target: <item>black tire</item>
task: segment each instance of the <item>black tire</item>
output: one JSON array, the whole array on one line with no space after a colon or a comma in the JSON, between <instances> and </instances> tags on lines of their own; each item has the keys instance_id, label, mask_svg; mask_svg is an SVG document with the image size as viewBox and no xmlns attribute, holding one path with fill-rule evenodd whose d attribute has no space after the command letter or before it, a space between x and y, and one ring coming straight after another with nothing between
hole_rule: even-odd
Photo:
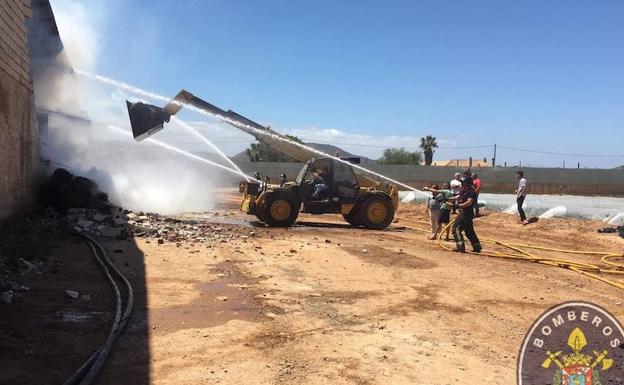
<instances>
[{"instance_id":1,"label":"black tire","mask_svg":"<svg viewBox=\"0 0 624 385\"><path fill-rule=\"evenodd\" d=\"M267 222L266 221L264 213L264 207L262 206L260 206L256 208L256 210L255 214L258 219L263 222Z\"/></svg>"},{"instance_id":2,"label":"black tire","mask_svg":"<svg viewBox=\"0 0 624 385\"><path fill-rule=\"evenodd\" d=\"M299 205L292 193L286 190L277 190L269 193L262 204L262 205L259 217L260 218L269 225L275 227L287 227L292 225L297 219L299 211Z\"/></svg>"},{"instance_id":3,"label":"black tire","mask_svg":"<svg viewBox=\"0 0 624 385\"><path fill-rule=\"evenodd\" d=\"M358 216L363 226L368 229L375 229L379 230L387 228L392 222L394 218L394 209L391 201L389 198L382 195L371 195L364 200L358 210Z\"/></svg>"},{"instance_id":4,"label":"black tire","mask_svg":"<svg viewBox=\"0 0 624 385\"><path fill-rule=\"evenodd\" d=\"M354 227L358 227L362 226L361 220L357 212L352 213L348 214L343 214L344 219L352 226Z\"/></svg>"}]
</instances>

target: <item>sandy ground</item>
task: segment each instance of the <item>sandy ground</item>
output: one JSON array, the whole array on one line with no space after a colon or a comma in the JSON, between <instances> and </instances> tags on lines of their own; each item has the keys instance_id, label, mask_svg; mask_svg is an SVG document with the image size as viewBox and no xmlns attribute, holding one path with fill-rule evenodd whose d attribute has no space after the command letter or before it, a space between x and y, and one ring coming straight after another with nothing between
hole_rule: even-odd
<instances>
[{"instance_id":1,"label":"sandy ground","mask_svg":"<svg viewBox=\"0 0 624 385\"><path fill-rule=\"evenodd\" d=\"M236 211L233 197L224 211L186 215L212 224L212 229L225 235L225 240L209 245L167 242L159 245L155 239L139 238L131 242L107 242L112 257L134 283L137 298L136 311L97 383L103 384L514 384L516 359L525 331L542 312L558 303L570 300L588 300L603 306L624 321L623 291L569 270L470 254L461 255L441 250L434 242L426 240L426 234L403 226L424 224L401 222L382 232L349 228L338 215L301 216L298 224L292 229L272 229L254 224L255 218ZM477 233L483 237L579 249L623 251L624 240L616 236L595 233L601 222L552 219L525 226L517 225L513 216L494 212L476 220ZM423 206L401 205L398 215L418 222L427 219Z\"/></svg>"},{"instance_id":2,"label":"sandy ground","mask_svg":"<svg viewBox=\"0 0 624 385\"><path fill-rule=\"evenodd\" d=\"M600 304L623 320L622 291L573 272L557 268L472 255L459 255L443 251L423 233L401 227L401 222L384 232L348 228L338 216L301 216L299 224L290 230L250 226L251 218L229 209L230 216L208 216L208 220L226 222L217 226L233 238L210 247L139 240L137 246L144 254L145 265L149 361L130 367L124 363L139 350L131 345L132 328L120 343L100 383L125 383L138 371L146 372L151 384L221 383L226 384L443 384L466 383L505 384L515 383L516 358L523 336L533 321L550 306L567 300L587 300ZM570 220L543 220L530 226L517 225L513 216L495 213L477 220L477 231L483 236L572 248L623 250L624 239L595 233L600 223ZM408 206L400 208L399 216L425 220L423 207Z\"/></svg>"}]
</instances>

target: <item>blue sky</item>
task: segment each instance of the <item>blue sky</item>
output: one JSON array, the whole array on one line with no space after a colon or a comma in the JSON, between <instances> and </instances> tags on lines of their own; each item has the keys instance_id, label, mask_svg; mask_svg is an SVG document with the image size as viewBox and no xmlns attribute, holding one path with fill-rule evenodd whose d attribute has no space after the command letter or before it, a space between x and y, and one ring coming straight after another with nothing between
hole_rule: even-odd
<instances>
[{"instance_id":1,"label":"blue sky","mask_svg":"<svg viewBox=\"0 0 624 385\"><path fill-rule=\"evenodd\" d=\"M95 68L99 73L166 95L173 95L183 87L217 106L233 109L250 118L311 141L333 141L352 152L378 157L385 146L403 146L413 150L422 135L433 134L441 143L436 159L491 156L491 148L456 149L452 147L498 145L554 152L594 154L624 154L624 1L328 1L257 0L241 1L181 0L115 1L82 3L96 15L95 32L99 53ZM624 158L601 158L539 154L499 148L498 162L542 166L576 165L577 160L586 167L612 167L624 164ZM230 155L247 147L241 134L220 131L216 136ZM75 1L52 0L56 14Z\"/></svg>"}]
</instances>

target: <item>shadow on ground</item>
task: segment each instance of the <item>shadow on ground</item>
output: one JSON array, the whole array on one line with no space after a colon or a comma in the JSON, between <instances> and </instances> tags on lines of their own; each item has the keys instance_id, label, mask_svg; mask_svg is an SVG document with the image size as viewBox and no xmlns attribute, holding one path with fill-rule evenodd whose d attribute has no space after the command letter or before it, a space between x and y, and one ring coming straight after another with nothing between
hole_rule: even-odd
<instances>
[{"instance_id":1,"label":"shadow on ground","mask_svg":"<svg viewBox=\"0 0 624 385\"><path fill-rule=\"evenodd\" d=\"M0 304L0 369L0 384L63 384L106 339L113 321L114 307L114 297L108 282L86 243L74 236L60 236L57 228L52 238L32 239L31 234L14 234L7 238L5 230L1 239L19 243L21 238L38 245L45 244L47 249L41 252L31 269L24 268L23 263L11 263L1 272L0 281L5 288L12 286L13 297L10 304ZM95 384L148 384L150 371L144 255L138 248L133 239L121 241L102 242L112 260L132 283L135 294L134 313L124 332L118 339ZM0 249L6 254L13 247L4 242ZM78 298L71 298L65 290L77 291ZM30 230L38 234L37 224Z\"/></svg>"}]
</instances>

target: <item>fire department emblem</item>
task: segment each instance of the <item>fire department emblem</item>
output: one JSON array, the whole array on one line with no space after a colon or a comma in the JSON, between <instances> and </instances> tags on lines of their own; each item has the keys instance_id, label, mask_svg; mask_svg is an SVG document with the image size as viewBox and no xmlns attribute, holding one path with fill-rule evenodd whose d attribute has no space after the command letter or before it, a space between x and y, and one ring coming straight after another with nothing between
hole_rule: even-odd
<instances>
[{"instance_id":1,"label":"fire department emblem","mask_svg":"<svg viewBox=\"0 0 624 385\"><path fill-rule=\"evenodd\" d=\"M624 384L624 331L618 321L607 311L593 304L584 302L569 302L557 306L544 313L534 324L525 338L518 359L518 385L550 384L555 385L593 385Z\"/></svg>"}]
</instances>

